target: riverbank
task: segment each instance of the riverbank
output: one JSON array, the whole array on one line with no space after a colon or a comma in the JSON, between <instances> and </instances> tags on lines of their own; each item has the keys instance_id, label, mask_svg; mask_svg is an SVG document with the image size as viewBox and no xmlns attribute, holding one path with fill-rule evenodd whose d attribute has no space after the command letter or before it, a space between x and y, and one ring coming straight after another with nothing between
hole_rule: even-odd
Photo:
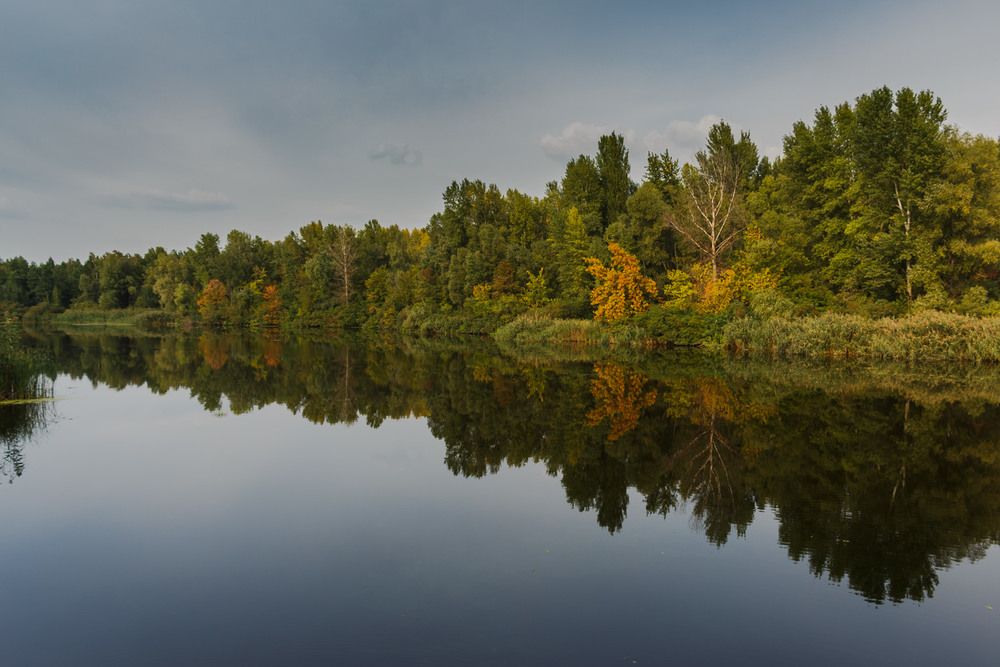
<instances>
[{"instance_id":1,"label":"riverbank","mask_svg":"<svg viewBox=\"0 0 1000 667\"><path fill-rule=\"evenodd\" d=\"M723 343L727 348L738 352L779 357L831 357L885 360L991 362L1000 362L1000 318L981 318L934 311L926 311L898 318L870 319L854 315L827 313L819 316L792 319L778 318L763 319L741 318L727 324L723 333Z\"/></svg>"},{"instance_id":2,"label":"riverbank","mask_svg":"<svg viewBox=\"0 0 1000 667\"><path fill-rule=\"evenodd\" d=\"M319 327L291 320L272 330L288 332L336 334L356 329L379 335L405 334L425 337L456 336L489 336L504 350L548 351L559 356L568 350L575 356L585 348L629 349L638 352L650 349L680 347L720 350L769 358L796 357L920 361L956 361L976 363L1000 363L1000 318L968 316L927 310L898 318L870 318L851 314L833 313L793 318L732 317L726 314L705 314L654 306L642 314L611 324L589 319L552 317L544 311L533 311L510 320L457 313L436 313L419 307L393 318L355 322L334 318L329 325ZM63 328L82 326L110 326L148 330L166 327L197 327L200 323L156 309L130 309L122 310L72 310L50 314L35 321Z\"/></svg>"}]
</instances>

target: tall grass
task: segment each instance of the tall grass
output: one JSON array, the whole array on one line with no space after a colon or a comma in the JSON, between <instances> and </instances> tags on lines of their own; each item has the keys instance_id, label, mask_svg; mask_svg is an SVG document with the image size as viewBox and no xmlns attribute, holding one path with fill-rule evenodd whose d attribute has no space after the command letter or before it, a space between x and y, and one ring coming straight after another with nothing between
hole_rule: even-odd
<instances>
[{"instance_id":1,"label":"tall grass","mask_svg":"<svg viewBox=\"0 0 1000 667\"><path fill-rule=\"evenodd\" d=\"M153 328L172 325L176 322L176 318L165 311L157 309L145 309L131 308L116 310L93 310L87 309L75 310L71 309L57 314L51 315L50 320L53 324L60 326L87 325L122 326Z\"/></svg>"},{"instance_id":2,"label":"tall grass","mask_svg":"<svg viewBox=\"0 0 1000 667\"><path fill-rule=\"evenodd\" d=\"M774 318L766 319L743 318L730 322L723 331L723 343L732 350L775 355L925 361L1000 362L1000 318L978 318L934 311L926 311L901 318L868 319L861 316L829 313L820 316L795 319Z\"/></svg>"},{"instance_id":3,"label":"tall grass","mask_svg":"<svg viewBox=\"0 0 1000 667\"><path fill-rule=\"evenodd\" d=\"M47 397L51 395L51 390L45 373L46 365L44 357L36 351L23 347L20 343L20 327L14 319L5 315L0 322L0 401L27 400Z\"/></svg>"},{"instance_id":4,"label":"tall grass","mask_svg":"<svg viewBox=\"0 0 1000 667\"><path fill-rule=\"evenodd\" d=\"M509 345L543 344L576 346L597 345L614 345L634 346L642 344L645 338L641 330L633 326L609 326L593 320L571 319L556 319L526 315L514 320L496 330L493 336L497 342Z\"/></svg>"}]
</instances>

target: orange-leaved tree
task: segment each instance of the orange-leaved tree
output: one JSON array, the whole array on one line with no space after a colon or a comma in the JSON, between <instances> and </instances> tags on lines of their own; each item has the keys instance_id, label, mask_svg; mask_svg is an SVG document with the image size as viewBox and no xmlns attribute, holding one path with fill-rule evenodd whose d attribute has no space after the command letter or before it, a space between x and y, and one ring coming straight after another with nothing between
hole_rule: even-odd
<instances>
[{"instance_id":1,"label":"orange-leaved tree","mask_svg":"<svg viewBox=\"0 0 1000 667\"><path fill-rule=\"evenodd\" d=\"M607 246L612 255L611 267L605 267L601 261L595 258L586 257L587 271L595 277L596 284L591 293L591 302L595 307L595 319L609 323L647 311L648 306L647 295L655 297L658 293L655 281L642 275L637 258L620 247L617 243L612 242Z\"/></svg>"},{"instance_id":2,"label":"orange-leaved tree","mask_svg":"<svg viewBox=\"0 0 1000 667\"><path fill-rule=\"evenodd\" d=\"M217 279L212 278L205 287L197 302L198 307L204 321L215 324L221 323L225 317L228 305L228 293L223 283Z\"/></svg>"},{"instance_id":3,"label":"orange-leaved tree","mask_svg":"<svg viewBox=\"0 0 1000 667\"><path fill-rule=\"evenodd\" d=\"M263 319L266 325L271 326L276 326L280 324L281 314L281 300L278 291L278 286L273 284L265 287L262 296L264 302L263 315Z\"/></svg>"}]
</instances>

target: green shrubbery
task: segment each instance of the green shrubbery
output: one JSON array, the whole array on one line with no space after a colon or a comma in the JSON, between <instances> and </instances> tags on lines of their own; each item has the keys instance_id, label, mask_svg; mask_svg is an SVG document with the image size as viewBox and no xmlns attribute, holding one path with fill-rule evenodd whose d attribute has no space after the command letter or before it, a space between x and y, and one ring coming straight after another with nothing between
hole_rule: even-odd
<instances>
[{"instance_id":1,"label":"green shrubbery","mask_svg":"<svg viewBox=\"0 0 1000 667\"><path fill-rule=\"evenodd\" d=\"M636 316L632 320L633 324L643 332L644 337L660 344L674 346L697 346L707 343L720 341L724 324L729 318L726 314L700 313L690 310L679 310L654 304L646 312Z\"/></svg>"}]
</instances>

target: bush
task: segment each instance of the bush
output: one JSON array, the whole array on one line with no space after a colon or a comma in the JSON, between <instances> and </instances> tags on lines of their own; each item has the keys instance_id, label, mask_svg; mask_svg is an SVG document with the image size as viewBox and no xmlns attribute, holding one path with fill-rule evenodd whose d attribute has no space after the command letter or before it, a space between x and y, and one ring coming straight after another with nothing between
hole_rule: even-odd
<instances>
[{"instance_id":1,"label":"bush","mask_svg":"<svg viewBox=\"0 0 1000 667\"><path fill-rule=\"evenodd\" d=\"M35 323L49 319L54 315L62 312L62 308L47 302L43 302L30 307L24 313L22 320L25 321Z\"/></svg>"},{"instance_id":2,"label":"bush","mask_svg":"<svg viewBox=\"0 0 1000 667\"><path fill-rule=\"evenodd\" d=\"M633 318L632 323L644 332L646 337L660 343L673 346L696 346L721 340L723 326L729 319L726 314L702 313L689 310L678 310L659 305L653 305L644 313Z\"/></svg>"},{"instance_id":3,"label":"bush","mask_svg":"<svg viewBox=\"0 0 1000 667\"><path fill-rule=\"evenodd\" d=\"M753 316L763 320L775 317L790 318L795 310L795 304L789 299L773 289L767 289L752 294L749 300L750 310Z\"/></svg>"}]
</instances>

